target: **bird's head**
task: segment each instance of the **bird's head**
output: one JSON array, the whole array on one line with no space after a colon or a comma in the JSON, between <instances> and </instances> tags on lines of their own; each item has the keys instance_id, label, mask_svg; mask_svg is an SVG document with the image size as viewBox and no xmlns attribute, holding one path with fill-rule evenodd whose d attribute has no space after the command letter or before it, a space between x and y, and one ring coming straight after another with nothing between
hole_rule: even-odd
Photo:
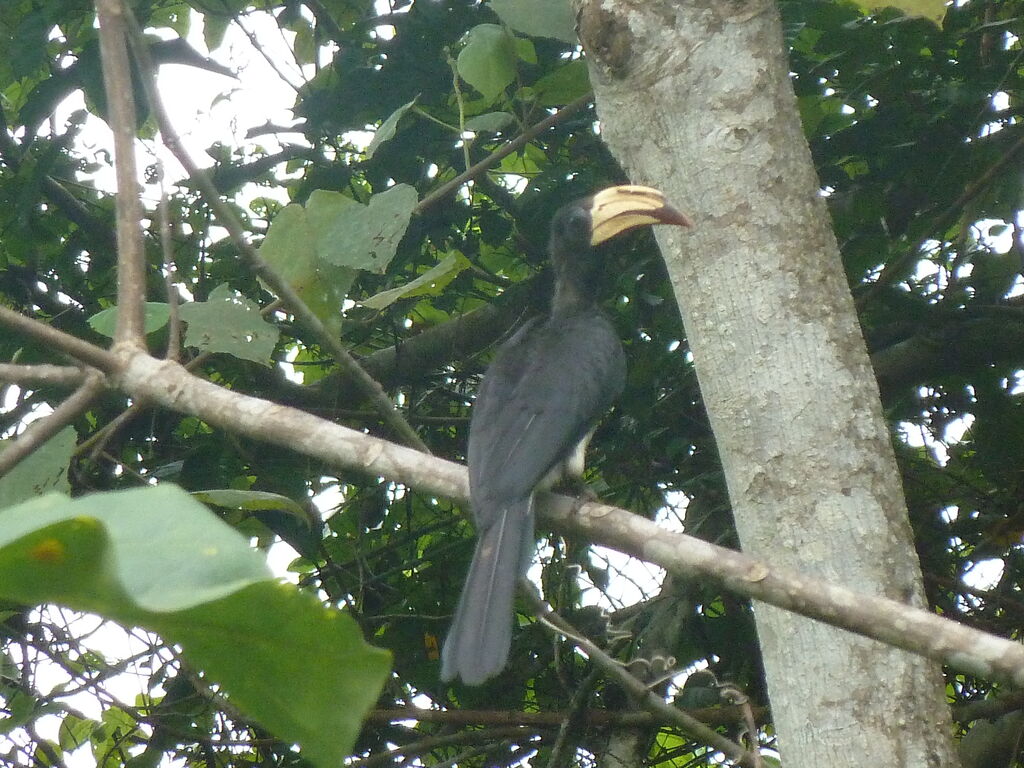
<instances>
[{"instance_id":1,"label":"bird's head","mask_svg":"<svg viewBox=\"0 0 1024 768\"><path fill-rule=\"evenodd\" d=\"M651 187L632 185L620 185L604 189L591 196L572 202L559 210L552 221L549 249L556 277L556 292L572 292L574 300L593 298L594 284L603 266L590 253L593 248L624 232L637 227L652 224L665 224L692 227L693 223L687 216L667 203L663 193Z\"/></svg>"}]
</instances>

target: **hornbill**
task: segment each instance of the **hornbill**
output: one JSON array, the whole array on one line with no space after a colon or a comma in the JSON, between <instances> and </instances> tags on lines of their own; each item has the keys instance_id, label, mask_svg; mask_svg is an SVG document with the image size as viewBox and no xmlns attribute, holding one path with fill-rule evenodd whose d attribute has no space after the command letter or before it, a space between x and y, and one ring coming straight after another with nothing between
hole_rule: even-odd
<instances>
[{"instance_id":1,"label":"hornbill","mask_svg":"<svg viewBox=\"0 0 1024 768\"><path fill-rule=\"evenodd\" d=\"M549 248L554 274L554 292L548 316L527 321L500 349L487 370L472 409L468 447L471 505L478 537L471 565L442 654L441 679L446 682L458 677L473 686L493 677L505 666L510 648L515 588L531 561L534 544L534 491L548 487L566 473L582 477L584 447L596 424L624 388L625 356L614 326L597 306L597 293L604 268L602 253L594 248L621 232L646 224L693 225L687 217L667 204L661 192L648 187L624 185L609 188L561 208L552 220Z\"/></svg>"}]
</instances>

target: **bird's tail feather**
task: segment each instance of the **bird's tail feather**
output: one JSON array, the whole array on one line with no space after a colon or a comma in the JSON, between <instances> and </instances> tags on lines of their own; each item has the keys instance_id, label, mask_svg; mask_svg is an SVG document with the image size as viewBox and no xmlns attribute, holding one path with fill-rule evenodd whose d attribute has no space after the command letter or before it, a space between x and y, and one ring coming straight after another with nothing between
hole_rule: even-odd
<instances>
[{"instance_id":1,"label":"bird's tail feather","mask_svg":"<svg viewBox=\"0 0 1024 768\"><path fill-rule=\"evenodd\" d=\"M532 551L534 525L533 521L532 498L507 506L495 516L493 524L479 532L473 558L442 653L441 679L446 682L460 676L466 684L477 685L494 676L505 666L510 649L514 599L517 581L523 573Z\"/></svg>"}]
</instances>

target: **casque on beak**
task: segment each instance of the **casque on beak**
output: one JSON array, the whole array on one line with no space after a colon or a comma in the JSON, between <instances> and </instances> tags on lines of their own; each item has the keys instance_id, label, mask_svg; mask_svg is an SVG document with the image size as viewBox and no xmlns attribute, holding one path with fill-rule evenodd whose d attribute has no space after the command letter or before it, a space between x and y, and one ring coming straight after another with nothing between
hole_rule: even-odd
<instances>
[{"instance_id":1,"label":"casque on beak","mask_svg":"<svg viewBox=\"0 0 1024 768\"><path fill-rule=\"evenodd\" d=\"M591 245L596 246L629 229L649 224L663 224L693 227L693 222L688 216L668 204L662 192L654 188L637 185L619 185L602 190L592 197L589 207L592 223Z\"/></svg>"}]
</instances>

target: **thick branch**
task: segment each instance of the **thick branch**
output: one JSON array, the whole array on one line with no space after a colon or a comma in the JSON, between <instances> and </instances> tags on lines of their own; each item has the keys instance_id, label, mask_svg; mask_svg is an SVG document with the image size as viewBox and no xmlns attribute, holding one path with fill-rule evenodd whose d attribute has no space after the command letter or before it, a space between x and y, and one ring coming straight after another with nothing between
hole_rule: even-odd
<instances>
[{"instance_id":1,"label":"thick branch","mask_svg":"<svg viewBox=\"0 0 1024 768\"><path fill-rule=\"evenodd\" d=\"M1024 685L1024 647L888 598L858 593L816 578L809 578L689 536L669 532L645 518L608 506L548 494L541 505L541 515L557 526L581 532L594 542L626 552L686 578L711 579L734 592L945 663L956 669L1016 685ZM308 413L230 391L189 375L180 365L138 354L114 378L127 393L194 416L233 432L294 450L334 465L389 479L464 502L469 498L465 467L314 417Z\"/></svg>"},{"instance_id":2,"label":"thick branch","mask_svg":"<svg viewBox=\"0 0 1024 768\"><path fill-rule=\"evenodd\" d=\"M440 723L453 726L480 725L518 725L534 727L558 727L569 714L565 711L522 712L507 710L441 709L425 709L413 707L374 710L366 718L367 723L383 724L406 720ZM648 712L634 710L618 711L603 709L588 709L580 713L580 721L586 728L631 727L650 727L662 722L662 718ZM705 723L716 726L736 724L744 716L739 706L721 706L686 709L690 715ZM766 708L754 709L762 723L767 713Z\"/></svg>"},{"instance_id":3,"label":"thick branch","mask_svg":"<svg viewBox=\"0 0 1024 768\"><path fill-rule=\"evenodd\" d=\"M555 525L584 533L590 540L646 560L686 578L710 578L734 592L950 665L954 668L1024 687L1024 646L886 598L859 593L818 579L811 579L693 537L671 533L645 518L608 506L548 494L540 508L543 516ZM134 354L123 367L113 354L0 306L0 321L104 369L126 393L203 419L214 426L297 451L331 464L390 479L463 502L469 498L465 467L321 419L303 411L227 390L195 377L175 362L157 360L143 353Z\"/></svg>"}]
</instances>

